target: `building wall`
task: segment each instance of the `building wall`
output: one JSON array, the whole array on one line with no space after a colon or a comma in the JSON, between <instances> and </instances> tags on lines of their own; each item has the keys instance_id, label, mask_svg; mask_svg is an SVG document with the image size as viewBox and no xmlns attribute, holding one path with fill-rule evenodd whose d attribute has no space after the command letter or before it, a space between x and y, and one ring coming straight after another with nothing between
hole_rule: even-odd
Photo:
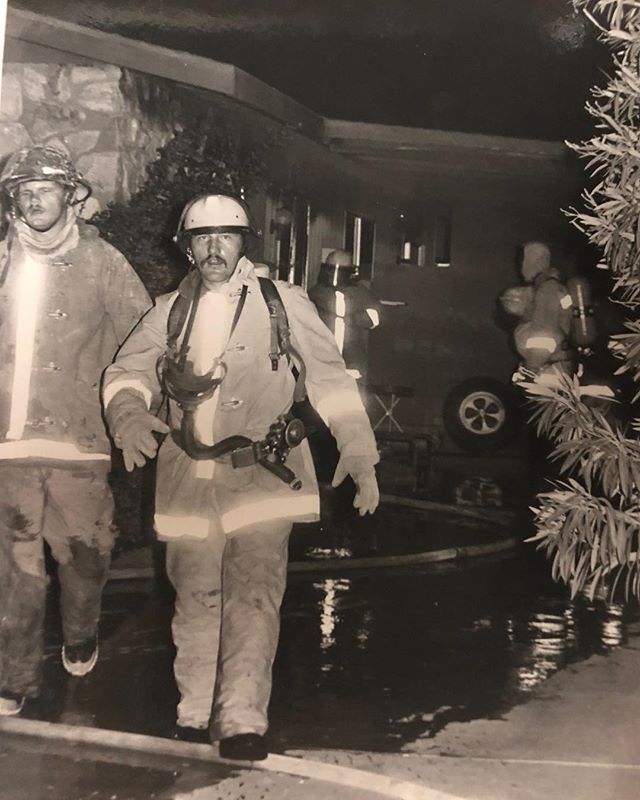
<instances>
[{"instance_id":1,"label":"building wall","mask_svg":"<svg viewBox=\"0 0 640 800\"><path fill-rule=\"evenodd\" d=\"M427 263L423 266L389 263L385 271L380 270L373 286L379 297L406 305L385 307L384 324L371 336L371 379L373 383L407 385L415 391L415 398L401 400L395 414L403 425L441 428L443 408L447 395L457 384L470 377L487 376L509 383L511 374L517 365L517 355L513 349L510 323L496 301L503 290L520 282L517 259L518 248L525 242L535 240L550 243L553 263L568 277L575 268L571 229L561 210L572 200L572 189L567 185L558 196L552 187L528 182L520 176L507 176L499 187L492 181L476 181L464 194L449 197L452 220L451 266L439 269L433 262L433 227L436 211L431 211L431 224L425 223L421 239L426 243Z\"/></svg>"}]
</instances>

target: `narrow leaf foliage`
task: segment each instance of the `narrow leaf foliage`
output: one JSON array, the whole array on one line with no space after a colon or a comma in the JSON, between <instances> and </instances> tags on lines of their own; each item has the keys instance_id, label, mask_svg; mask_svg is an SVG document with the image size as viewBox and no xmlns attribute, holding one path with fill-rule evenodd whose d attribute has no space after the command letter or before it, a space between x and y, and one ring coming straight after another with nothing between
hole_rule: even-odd
<instances>
[{"instance_id":1,"label":"narrow leaf foliage","mask_svg":"<svg viewBox=\"0 0 640 800\"><path fill-rule=\"evenodd\" d=\"M578 378L557 373L549 384L531 382L525 385L533 409L531 419L539 435L553 442L551 457L557 463L563 480L551 484L551 490L538 495L534 513L536 533L530 540L550 558L553 578L567 583L573 596L584 594L591 598L604 591L610 595L621 589L627 597L640 597L640 440L640 419L623 426L607 413L607 404L585 397ZM640 2L636 0L573 0L574 8L588 18L611 49L613 66L606 86L593 88L591 101L585 106L594 120L596 134L585 142L567 144L582 158L595 185L583 193L583 210L570 209L567 213L572 222L601 252L601 266L608 269L612 277L612 299L627 310L626 331L612 338L609 346L619 365L615 374L627 374L638 388L634 401L640 397L640 184Z\"/></svg>"}]
</instances>

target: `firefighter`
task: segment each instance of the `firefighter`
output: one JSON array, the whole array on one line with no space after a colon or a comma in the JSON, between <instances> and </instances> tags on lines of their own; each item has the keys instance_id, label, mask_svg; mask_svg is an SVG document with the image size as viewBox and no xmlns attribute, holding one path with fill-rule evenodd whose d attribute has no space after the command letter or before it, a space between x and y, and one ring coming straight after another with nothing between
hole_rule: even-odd
<instances>
[{"instance_id":1,"label":"firefighter","mask_svg":"<svg viewBox=\"0 0 640 800\"><path fill-rule=\"evenodd\" d=\"M538 376L557 369L569 373L574 369L573 354L570 344L573 314L573 300L570 291L561 281L558 271L551 266L549 247L541 242L529 242L523 246L522 273L525 285L508 289L501 295L501 302L506 311L521 319L514 332L514 342L521 359L521 363L513 378L516 383L527 379L527 373Z\"/></svg>"},{"instance_id":2,"label":"firefighter","mask_svg":"<svg viewBox=\"0 0 640 800\"><path fill-rule=\"evenodd\" d=\"M196 739L207 728L222 757L255 760L266 758L267 709L279 630L279 610L285 587L288 539L293 522L319 519L318 489L307 441L301 439L299 423L287 417L303 376L309 398L335 435L341 456L333 481L337 486L350 474L358 488L354 502L361 514L374 511L379 497L374 467L378 457L375 440L353 379L349 376L334 341L301 288L257 277L244 251L252 230L245 204L227 195L204 195L186 205L175 238L194 267L175 292L162 296L130 336L105 376L104 400L109 427L129 469L156 454L158 435L169 433L159 448L155 524L159 537L167 542L167 572L177 594L172 629L177 652L173 668L180 694L177 717L177 736ZM168 426L151 413L163 395L169 398Z\"/></svg>"},{"instance_id":3,"label":"firefighter","mask_svg":"<svg viewBox=\"0 0 640 800\"><path fill-rule=\"evenodd\" d=\"M356 380L366 379L368 331L375 329L380 323L380 304L370 291L363 283L354 281L354 268L352 255L349 251L338 249L330 252L321 268L318 283L309 291L309 297L315 305L321 318L334 335L338 347L350 372Z\"/></svg>"},{"instance_id":4,"label":"firefighter","mask_svg":"<svg viewBox=\"0 0 640 800\"><path fill-rule=\"evenodd\" d=\"M40 694L46 585L44 540L58 564L63 639L62 660L65 669L75 677L90 673L98 657L97 630L102 594L114 539L111 493L107 481L110 464L110 446L102 420L99 392L101 374L125 336L151 304L146 290L122 254L100 238L96 229L79 218L77 212L92 190L65 154L52 147L39 145L19 151L8 160L0 179L10 209L8 232L0 251L0 715L19 715L26 699Z\"/></svg>"}]
</instances>

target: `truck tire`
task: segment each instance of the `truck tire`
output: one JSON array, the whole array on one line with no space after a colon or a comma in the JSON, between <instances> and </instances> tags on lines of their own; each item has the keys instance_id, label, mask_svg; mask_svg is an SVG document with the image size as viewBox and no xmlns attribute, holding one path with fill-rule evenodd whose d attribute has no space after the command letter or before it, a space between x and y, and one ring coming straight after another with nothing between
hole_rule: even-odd
<instances>
[{"instance_id":1,"label":"truck tire","mask_svg":"<svg viewBox=\"0 0 640 800\"><path fill-rule=\"evenodd\" d=\"M518 429L519 416L516 399L511 387L495 379L487 377L474 377L461 382L450 391L445 400L443 410L443 420L445 428L451 439L464 450L471 452L492 453L498 451L513 439Z\"/></svg>"}]
</instances>

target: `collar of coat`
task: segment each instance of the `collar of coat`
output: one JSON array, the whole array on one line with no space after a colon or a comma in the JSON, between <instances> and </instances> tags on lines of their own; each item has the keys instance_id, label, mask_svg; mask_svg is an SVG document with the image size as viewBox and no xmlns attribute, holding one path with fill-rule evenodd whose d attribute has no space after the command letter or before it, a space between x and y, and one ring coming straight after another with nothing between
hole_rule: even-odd
<instances>
[{"instance_id":1,"label":"collar of coat","mask_svg":"<svg viewBox=\"0 0 640 800\"><path fill-rule=\"evenodd\" d=\"M100 238L100 234L97 227L81 218L77 218L76 223L80 240L95 240ZM14 229L15 231L15 226L11 222L7 234L0 244L1 245L6 245L9 238L9 230Z\"/></svg>"},{"instance_id":2,"label":"collar of coat","mask_svg":"<svg viewBox=\"0 0 640 800\"><path fill-rule=\"evenodd\" d=\"M243 285L250 285L255 276L253 264L250 260L243 256L239 261L237 266L231 278L227 281L225 294L228 296L239 294ZM179 285L178 290L181 295L191 300L200 281L200 274L197 268L193 268L183 279Z\"/></svg>"}]
</instances>

